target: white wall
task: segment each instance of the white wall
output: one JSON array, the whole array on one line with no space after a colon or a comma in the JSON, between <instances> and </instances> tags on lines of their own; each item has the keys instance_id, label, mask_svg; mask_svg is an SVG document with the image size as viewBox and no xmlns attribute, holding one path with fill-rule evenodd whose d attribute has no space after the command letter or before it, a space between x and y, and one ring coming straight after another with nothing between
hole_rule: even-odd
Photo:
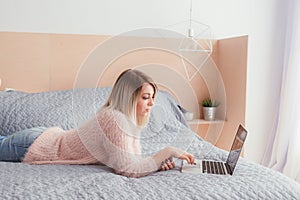
<instances>
[{"instance_id":1,"label":"white wall","mask_svg":"<svg viewBox=\"0 0 300 200\"><path fill-rule=\"evenodd\" d=\"M278 97L281 73L282 56L280 50L283 46L285 2L278 0L226 0L213 0L209 1L203 0L194 0L192 18L210 26L215 38L220 38L244 35L249 35L247 90L246 126L249 132L249 138L247 139L245 155L248 158L257 162L261 160L274 120L276 101ZM59 33L115 35L135 29L146 27L162 27L189 19L190 1L176 0L130 0L126 1L118 0L86 0L82 1L62 0L41 1L37 0L0 0L0 31Z\"/></svg>"},{"instance_id":2,"label":"white wall","mask_svg":"<svg viewBox=\"0 0 300 200\"><path fill-rule=\"evenodd\" d=\"M149 27L162 27L189 19L190 0L165 0L164 1L156 0L149 1L143 0L130 0L126 1L118 0L87 0L83 1L59 0L46 1L32 0L23 1L21 0L0 0L0 31L7 31L36 32L56 33L101 34L114 35L138 28ZM211 26L216 36L219 37L246 34L249 29L248 25L251 20L247 16L251 15L249 7L251 1L230 0L225 2L221 0L203 1L205 0L193 0L193 9L192 14L193 19ZM245 16L241 22L241 16Z\"/></svg>"}]
</instances>

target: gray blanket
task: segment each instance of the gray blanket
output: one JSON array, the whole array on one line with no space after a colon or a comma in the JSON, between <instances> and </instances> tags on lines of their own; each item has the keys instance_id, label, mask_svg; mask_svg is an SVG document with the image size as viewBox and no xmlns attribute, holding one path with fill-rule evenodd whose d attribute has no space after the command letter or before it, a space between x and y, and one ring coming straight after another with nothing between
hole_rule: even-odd
<instances>
[{"instance_id":1,"label":"gray blanket","mask_svg":"<svg viewBox=\"0 0 300 200\"><path fill-rule=\"evenodd\" d=\"M176 168L165 172L160 171L141 178L129 178L114 174L111 169L104 166L92 165L31 165L19 163L0 162L0 199L300 199L300 188L299 184L279 173L241 158L232 176L200 174L188 174L180 173L179 169L181 162L176 160ZM102 106L109 94L111 88L101 88L96 90L60 91L31 94L19 92L0 92L0 134L7 135L23 129L38 126L58 126L64 129L74 128L93 115ZM142 145L144 155L150 155L168 145L175 145L192 153L198 158L204 158L216 160L225 160L228 153L204 141L189 129L175 100L167 92L160 92L152 112L149 124L142 132Z\"/></svg>"}]
</instances>

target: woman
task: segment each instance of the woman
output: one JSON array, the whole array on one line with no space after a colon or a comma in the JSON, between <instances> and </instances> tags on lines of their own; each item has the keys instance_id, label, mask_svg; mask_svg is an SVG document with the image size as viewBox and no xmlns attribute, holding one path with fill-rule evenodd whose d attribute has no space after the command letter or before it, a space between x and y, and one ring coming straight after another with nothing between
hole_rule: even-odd
<instances>
[{"instance_id":1,"label":"woman","mask_svg":"<svg viewBox=\"0 0 300 200\"><path fill-rule=\"evenodd\" d=\"M146 158L141 155L141 151L139 138L140 130L147 124L157 91L157 87L151 78L137 70L129 69L120 74L116 81L109 97L107 101L94 117L78 128L67 131L65 131L57 127L50 128L38 127L25 130L9 136L0 136L0 161L22 162L32 164L104 164L114 169L114 172L128 177L139 177L144 176L159 170L168 170L174 168L175 164L172 160L173 157L185 160L189 163L193 163L194 159L193 155L174 147L170 146L163 149L154 155Z\"/></svg>"}]
</instances>

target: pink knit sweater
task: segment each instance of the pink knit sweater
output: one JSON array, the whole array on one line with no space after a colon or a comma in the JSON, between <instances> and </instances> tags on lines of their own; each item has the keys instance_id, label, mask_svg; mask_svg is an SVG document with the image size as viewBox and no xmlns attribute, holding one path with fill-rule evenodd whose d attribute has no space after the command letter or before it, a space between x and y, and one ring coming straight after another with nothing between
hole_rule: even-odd
<instances>
[{"instance_id":1,"label":"pink knit sweater","mask_svg":"<svg viewBox=\"0 0 300 200\"><path fill-rule=\"evenodd\" d=\"M84 146L79 137L77 129L68 130L70 131L65 131L57 127L53 127L48 129L39 136L29 148L23 160L24 163L35 164L94 164L100 162L92 156Z\"/></svg>"},{"instance_id":2,"label":"pink knit sweater","mask_svg":"<svg viewBox=\"0 0 300 200\"><path fill-rule=\"evenodd\" d=\"M102 111L104 110L98 112L96 116L77 129L66 131L56 127L47 129L46 131L39 136L29 148L23 160L24 163L35 164L91 164L102 163L114 169L118 173L126 176L135 177L143 176L158 170L159 166L162 161L170 156L169 152L163 151L159 152L156 156L148 157L142 157L140 149L139 136L140 130L128 120L126 116L120 112L116 111Z\"/></svg>"}]
</instances>

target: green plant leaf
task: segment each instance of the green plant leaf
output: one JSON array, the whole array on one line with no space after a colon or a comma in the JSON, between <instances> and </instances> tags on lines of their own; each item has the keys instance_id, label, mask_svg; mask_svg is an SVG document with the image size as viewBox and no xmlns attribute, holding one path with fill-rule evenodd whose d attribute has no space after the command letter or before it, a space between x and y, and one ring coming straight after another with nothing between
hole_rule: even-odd
<instances>
[{"instance_id":1,"label":"green plant leaf","mask_svg":"<svg viewBox=\"0 0 300 200\"><path fill-rule=\"evenodd\" d=\"M202 106L205 107L218 107L220 103L217 101L213 99L209 98L206 98L202 100Z\"/></svg>"}]
</instances>

